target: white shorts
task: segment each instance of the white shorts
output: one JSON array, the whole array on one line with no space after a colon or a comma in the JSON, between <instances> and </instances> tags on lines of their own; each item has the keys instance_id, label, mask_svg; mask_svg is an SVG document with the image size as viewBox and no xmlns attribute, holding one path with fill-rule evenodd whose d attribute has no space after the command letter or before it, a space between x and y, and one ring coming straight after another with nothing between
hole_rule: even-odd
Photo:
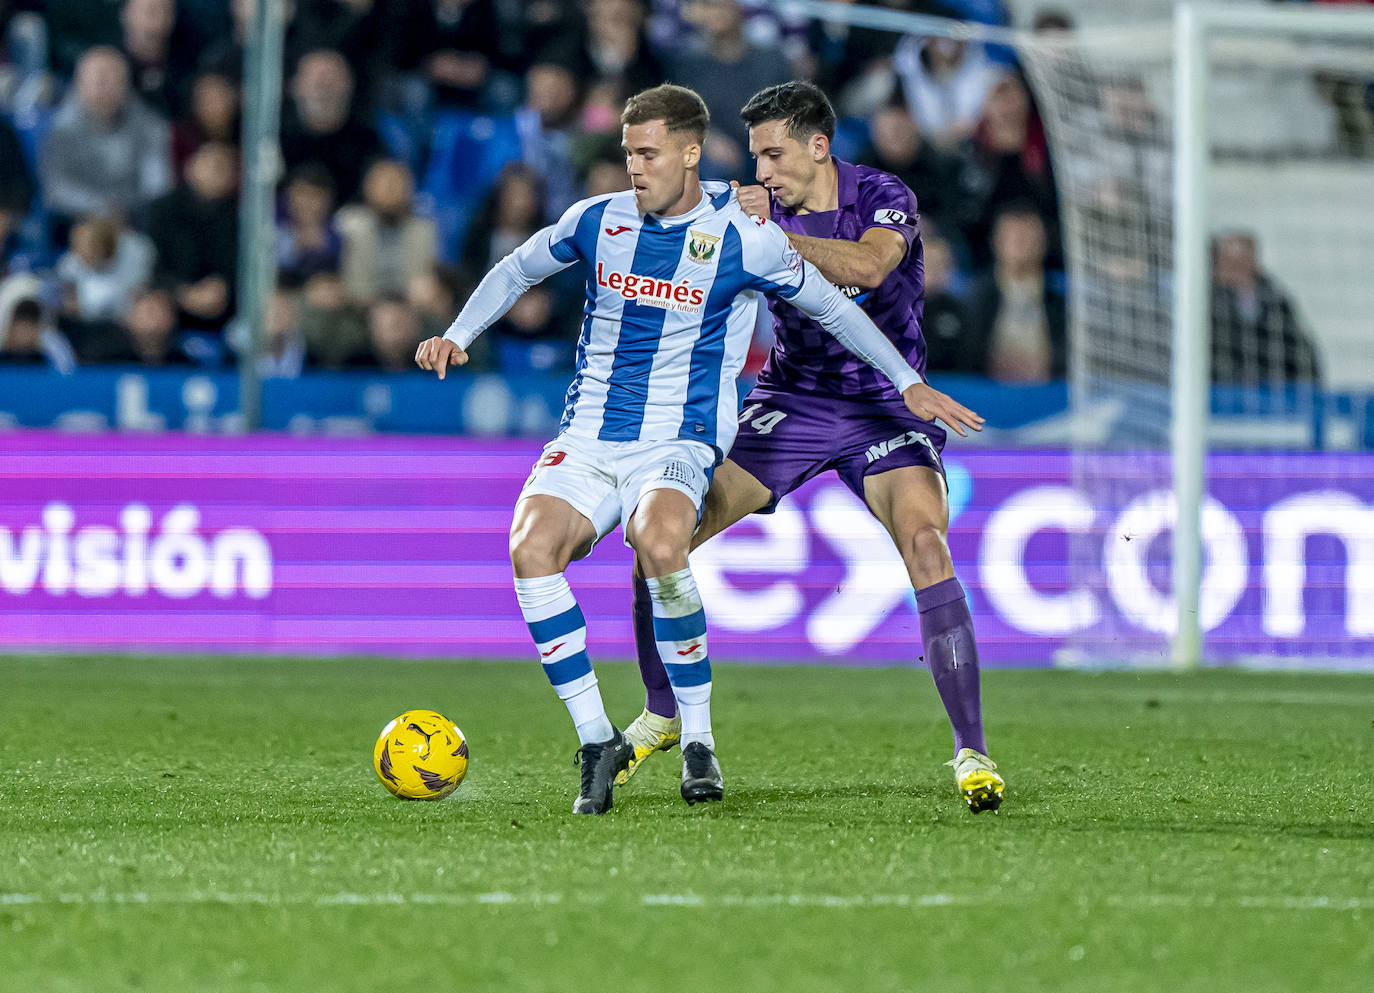
<instances>
[{"instance_id":1,"label":"white shorts","mask_svg":"<svg viewBox=\"0 0 1374 993\"><path fill-rule=\"evenodd\" d=\"M700 515L716 462L715 449L704 443L686 439L663 441L609 441L561 436L547 444L520 493L520 499L536 494L554 496L568 503L594 525L597 542L623 522L628 521L645 494L658 489L675 489L689 496Z\"/></svg>"}]
</instances>

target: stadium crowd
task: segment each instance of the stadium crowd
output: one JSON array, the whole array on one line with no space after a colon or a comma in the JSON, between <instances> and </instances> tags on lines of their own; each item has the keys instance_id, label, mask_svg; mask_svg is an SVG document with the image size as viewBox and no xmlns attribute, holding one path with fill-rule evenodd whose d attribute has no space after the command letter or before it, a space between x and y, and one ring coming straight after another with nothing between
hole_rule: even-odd
<instances>
[{"instance_id":1,"label":"stadium crowd","mask_svg":"<svg viewBox=\"0 0 1374 993\"><path fill-rule=\"evenodd\" d=\"M307 368L409 369L417 341L443 331L472 286L501 257L581 197L625 188L618 112L628 94L668 79L701 92L714 118L702 176L754 181L740 107L757 89L792 78L814 79L832 96L841 119L835 153L897 174L919 197L926 266L925 329L932 367L1030 384L1064 376L1066 307L1059 214L1045 131L1011 52L942 38L907 36L780 16L767 4L718 0L288 0L275 243L277 286L265 316L264 376L294 377ZM255 15L255 0L0 0L0 361L45 364L60 370L93 363L218 367L233 364L247 337L235 314L244 36ZM473 365L512 376L570 366L579 322L579 289L554 282L529 292L478 345ZM886 0L887 7L1005 23L1001 0ZM1071 30L1069 16L1048 10L1037 16L1037 30Z\"/></svg>"}]
</instances>

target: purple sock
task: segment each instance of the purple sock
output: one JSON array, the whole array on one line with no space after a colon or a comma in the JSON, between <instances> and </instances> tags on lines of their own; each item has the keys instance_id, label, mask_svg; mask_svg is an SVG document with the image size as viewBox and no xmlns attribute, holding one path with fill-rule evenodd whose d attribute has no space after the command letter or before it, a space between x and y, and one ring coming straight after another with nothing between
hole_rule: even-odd
<instances>
[{"instance_id":1,"label":"purple sock","mask_svg":"<svg viewBox=\"0 0 1374 993\"><path fill-rule=\"evenodd\" d=\"M633 578L634 599L633 608L633 620L638 662L646 694L646 709L652 713L669 718L675 716L677 711L675 698L656 641L654 629L652 603L646 580L636 573Z\"/></svg>"},{"instance_id":2,"label":"purple sock","mask_svg":"<svg viewBox=\"0 0 1374 993\"><path fill-rule=\"evenodd\" d=\"M965 747L987 754L981 715L978 656L971 617L962 587L956 578L950 578L916 592L925 661L930 670L952 725L956 752Z\"/></svg>"}]
</instances>

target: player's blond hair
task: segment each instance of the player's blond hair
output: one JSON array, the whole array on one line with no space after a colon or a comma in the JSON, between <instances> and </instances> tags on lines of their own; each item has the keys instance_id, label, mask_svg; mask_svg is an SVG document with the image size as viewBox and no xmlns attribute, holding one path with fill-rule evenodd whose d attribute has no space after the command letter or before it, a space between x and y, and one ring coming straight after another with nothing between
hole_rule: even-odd
<instances>
[{"instance_id":1,"label":"player's blond hair","mask_svg":"<svg viewBox=\"0 0 1374 993\"><path fill-rule=\"evenodd\" d=\"M660 120L664 122L669 133L685 133L699 144L704 141L710 122L709 111L699 94L688 88L668 82L633 95L626 102L621 119L622 125L640 125Z\"/></svg>"}]
</instances>

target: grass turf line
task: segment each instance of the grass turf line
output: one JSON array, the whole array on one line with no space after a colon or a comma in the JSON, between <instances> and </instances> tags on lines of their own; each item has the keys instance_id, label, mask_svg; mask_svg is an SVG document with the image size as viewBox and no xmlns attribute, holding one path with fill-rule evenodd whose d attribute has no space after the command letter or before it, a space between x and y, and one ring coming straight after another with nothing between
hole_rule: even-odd
<instances>
[{"instance_id":1,"label":"grass turf line","mask_svg":"<svg viewBox=\"0 0 1374 993\"><path fill-rule=\"evenodd\" d=\"M575 740L564 711L531 663L0 658L0 990L370 990L399 983L497 990L667 989L806 990L1314 990L1363 990L1374 965L1374 726L1374 681L1366 677L1206 672L1188 675L995 671L983 674L989 743L1011 786L1001 814L970 816L952 790L949 727L924 671L716 666L715 722L728 791L724 805L689 809L677 798L678 752L653 757L606 818L573 818ZM456 720L472 742L473 770L454 798L432 805L391 800L370 771L371 742L386 720L408 707L434 707ZM635 668L599 665L604 695L618 724L640 710Z\"/></svg>"}]
</instances>

